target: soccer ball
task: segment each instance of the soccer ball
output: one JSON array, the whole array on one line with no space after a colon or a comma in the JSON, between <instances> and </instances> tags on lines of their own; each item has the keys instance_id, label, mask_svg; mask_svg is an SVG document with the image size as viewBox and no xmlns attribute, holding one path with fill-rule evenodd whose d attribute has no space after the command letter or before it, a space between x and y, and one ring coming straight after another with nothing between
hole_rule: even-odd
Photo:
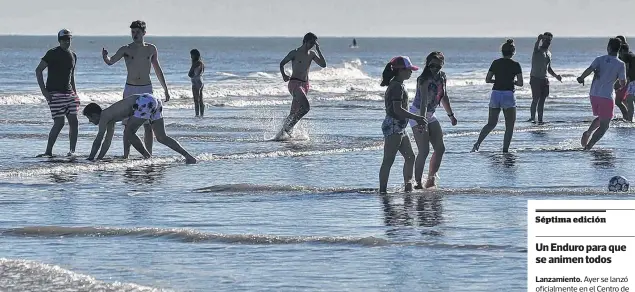
<instances>
[{"instance_id":1,"label":"soccer ball","mask_svg":"<svg viewBox=\"0 0 635 292\"><path fill-rule=\"evenodd\" d=\"M629 183L627 179L625 177L621 176L615 176L610 179L608 187L609 191L616 192L620 191L623 192L627 192L629 188Z\"/></svg>"}]
</instances>

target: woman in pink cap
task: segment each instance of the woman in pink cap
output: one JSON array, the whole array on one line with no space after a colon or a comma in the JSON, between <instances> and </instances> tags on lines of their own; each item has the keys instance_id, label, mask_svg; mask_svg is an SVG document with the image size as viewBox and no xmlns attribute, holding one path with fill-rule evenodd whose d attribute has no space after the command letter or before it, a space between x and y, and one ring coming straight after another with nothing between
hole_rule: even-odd
<instances>
[{"instance_id":1,"label":"woman in pink cap","mask_svg":"<svg viewBox=\"0 0 635 292\"><path fill-rule=\"evenodd\" d=\"M436 186L436 175L439 169L445 149L443 137L443 132L435 113L437 107L442 104L450 119L453 126L457 124L457 120L453 113L447 93L446 80L446 74L441 70L444 64L444 55L440 52L435 51L429 54L426 58L426 63L421 75L417 79L417 88L415 98L410 108L410 112L425 116L427 120L427 124L420 124L410 123L412 128L419 153L416 158L415 169L415 173L416 189L422 189L422 177L425 164L429 151L429 144L435 149L430 161L429 171L425 187L428 188Z\"/></svg>"},{"instance_id":2,"label":"woman in pink cap","mask_svg":"<svg viewBox=\"0 0 635 292\"><path fill-rule=\"evenodd\" d=\"M382 74L382 79L381 86L387 86L385 94L385 106L386 116L382 124L382 131L385 139L384 150L384 155L379 175L380 183L380 193L383 194L387 193L387 185L391 167L398 151L401 153L405 160L403 172L406 192L412 191L412 179L415 156L406 129L410 118L420 124L425 125L426 121L424 116L411 113L407 111L408 99L408 95L403 82L411 77L413 71L420 69L413 65L407 56L399 56L392 59L386 66Z\"/></svg>"}]
</instances>

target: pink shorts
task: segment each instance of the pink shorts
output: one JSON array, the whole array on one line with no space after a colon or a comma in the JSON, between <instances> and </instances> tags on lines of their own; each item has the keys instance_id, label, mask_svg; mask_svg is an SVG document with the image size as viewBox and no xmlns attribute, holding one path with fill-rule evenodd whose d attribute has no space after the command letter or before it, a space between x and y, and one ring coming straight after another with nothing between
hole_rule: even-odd
<instances>
[{"instance_id":1,"label":"pink shorts","mask_svg":"<svg viewBox=\"0 0 635 292\"><path fill-rule=\"evenodd\" d=\"M625 102L627 96L627 92L628 86L625 86L624 88L620 90L618 89L615 90L616 100L617 103L621 103Z\"/></svg>"},{"instance_id":2,"label":"pink shorts","mask_svg":"<svg viewBox=\"0 0 635 292\"><path fill-rule=\"evenodd\" d=\"M602 119L612 119L615 105L613 100L609 98L600 97L596 96L591 96L590 99L592 107L593 115L598 117Z\"/></svg>"},{"instance_id":3,"label":"pink shorts","mask_svg":"<svg viewBox=\"0 0 635 292\"><path fill-rule=\"evenodd\" d=\"M293 95L293 94L297 88L300 88L306 96L310 88L310 86L308 82L306 82L298 80L289 80L288 83L288 89L291 95Z\"/></svg>"}]
</instances>

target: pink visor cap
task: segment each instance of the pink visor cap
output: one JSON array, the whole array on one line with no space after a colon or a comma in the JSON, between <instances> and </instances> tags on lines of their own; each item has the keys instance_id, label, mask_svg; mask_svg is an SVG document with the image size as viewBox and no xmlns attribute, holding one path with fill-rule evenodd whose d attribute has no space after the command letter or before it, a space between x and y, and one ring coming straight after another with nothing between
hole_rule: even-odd
<instances>
[{"instance_id":1,"label":"pink visor cap","mask_svg":"<svg viewBox=\"0 0 635 292\"><path fill-rule=\"evenodd\" d=\"M415 71L419 70L419 67L413 65L408 56L398 56L393 58L390 62L391 63L393 68L398 69L403 69L401 68L409 69Z\"/></svg>"}]
</instances>

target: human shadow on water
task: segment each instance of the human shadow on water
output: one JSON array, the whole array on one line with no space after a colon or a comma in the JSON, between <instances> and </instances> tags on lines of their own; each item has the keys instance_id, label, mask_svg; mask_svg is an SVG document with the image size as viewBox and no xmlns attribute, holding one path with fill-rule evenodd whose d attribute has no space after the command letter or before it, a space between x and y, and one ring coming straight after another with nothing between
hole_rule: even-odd
<instances>
[{"instance_id":1,"label":"human shadow on water","mask_svg":"<svg viewBox=\"0 0 635 292\"><path fill-rule=\"evenodd\" d=\"M616 158L614 152L610 149L599 149L597 150L590 150L589 152L593 158L591 161L593 166L600 169L615 168Z\"/></svg>"},{"instance_id":2,"label":"human shadow on water","mask_svg":"<svg viewBox=\"0 0 635 292\"><path fill-rule=\"evenodd\" d=\"M403 204L396 203L396 197L401 195L382 195L381 198L383 206L384 216L384 224L389 227L406 226L435 227L443 221L442 210L442 196L437 194L430 193L426 194L415 194L412 193L403 195Z\"/></svg>"},{"instance_id":3,"label":"human shadow on water","mask_svg":"<svg viewBox=\"0 0 635 292\"><path fill-rule=\"evenodd\" d=\"M52 173L49 175L51 182L58 183L65 183L76 182L77 180L78 175L75 173Z\"/></svg>"},{"instance_id":4,"label":"human shadow on water","mask_svg":"<svg viewBox=\"0 0 635 292\"><path fill-rule=\"evenodd\" d=\"M506 169L514 169L518 157L516 154L508 152L509 153L499 153L488 156L491 160L494 167L502 166Z\"/></svg>"},{"instance_id":5,"label":"human shadow on water","mask_svg":"<svg viewBox=\"0 0 635 292\"><path fill-rule=\"evenodd\" d=\"M545 129L536 129L534 130L527 131L535 138L546 138L548 134L548 131Z\"/></svg>"},{"instance_id":6,"label":"human shadow on water","mask_svg":"<svg viewBox=\"0 0 635 292\"><path fill-rule=\"evenodd\" d=\"M135 185L149 185L153 183L158 180L163 180L165 172L168 166L162 165L148 165L144 166L140 166L132 168L127 168L124 173L124 183Z\"/></svg>"}]
</instances>

